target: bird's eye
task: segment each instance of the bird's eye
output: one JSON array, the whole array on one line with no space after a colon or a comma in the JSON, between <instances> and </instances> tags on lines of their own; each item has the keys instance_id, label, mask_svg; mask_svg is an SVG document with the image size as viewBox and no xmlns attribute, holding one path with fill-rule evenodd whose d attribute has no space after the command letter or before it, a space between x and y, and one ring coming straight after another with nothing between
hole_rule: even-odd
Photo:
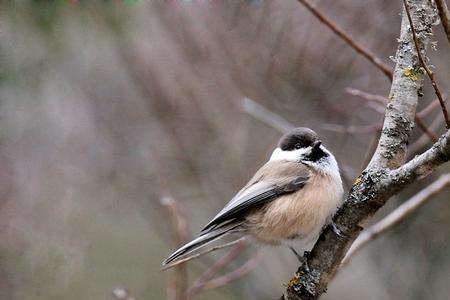
<instances>
[{"instance_id":1,"label":"bird's eye","mask_svg":"<svg viewBox=\"0 0 450 300\"><path fill-rule=\"evenodd\" d=\"M295 149L300 149L301 148L301 144L300 143L296 143L298 144L295 144L294 148L295 146Z\"/></svg>"}]
</instances>

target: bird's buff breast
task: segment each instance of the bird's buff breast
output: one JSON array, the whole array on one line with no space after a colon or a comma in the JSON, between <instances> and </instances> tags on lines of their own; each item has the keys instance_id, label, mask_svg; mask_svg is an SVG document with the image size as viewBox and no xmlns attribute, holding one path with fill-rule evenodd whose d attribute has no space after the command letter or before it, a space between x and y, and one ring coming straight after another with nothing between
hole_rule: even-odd
<instances>
[{"instance_id":1,"label":"bird's buff breast","mask_svg":"<svg viewBox=\"0 0 450 300\"><path fill-rule=\"evenodd\" d=\"M308 180L308 183L299 191L293 194L282 196L259 209L248 215L247 220L249 233L257 240L261 242L276 245L288 240L299 239L309 239L314 238L319 234L321 229L329 220L334 214L341 203L342 195L342 184L340 178L321 174L316 174Z\"/></svg>"}]
</instances>

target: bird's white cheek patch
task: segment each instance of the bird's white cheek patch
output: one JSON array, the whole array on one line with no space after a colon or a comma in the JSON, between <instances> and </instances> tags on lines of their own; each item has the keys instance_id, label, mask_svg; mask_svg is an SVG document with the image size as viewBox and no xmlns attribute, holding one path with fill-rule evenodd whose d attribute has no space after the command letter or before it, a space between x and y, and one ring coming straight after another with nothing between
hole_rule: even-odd
<instances>
[{"instance_id":1,"label":"bird's white cheek patch","mask_svg":"<svg viewBox=\"0 0 450 300\"><path fill-rule=\"evenodd\" d=\"M297 162L299 161L301 156L307 152L308 150L307 148L289 151L284 151L280 148L276 148L273 152L270 158L270 161L285 160L291 161L293 162Z\"/></svg>"}]
</instances>

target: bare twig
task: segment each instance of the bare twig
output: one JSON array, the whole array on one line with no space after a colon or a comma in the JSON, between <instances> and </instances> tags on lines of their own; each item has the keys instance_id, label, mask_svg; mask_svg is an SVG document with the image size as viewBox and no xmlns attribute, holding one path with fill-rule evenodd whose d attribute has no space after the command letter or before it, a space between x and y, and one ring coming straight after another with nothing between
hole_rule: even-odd
<instances>
[{"instance_id":1,"label":"bare twig","mask_svg":"<svg viewBox=\"0 0 450 300\"><path fill-rule=\"evenodd\" d=\"M366 168L374 154L378 145L378 143L381 133L381 129L376 132L376 133L372 138L363 159L363 164L362 162L361 170L363 170Z\"/></svg>"},{"instance_id":2,"label":"bare twig","mask_svg":"<svg viewBox=\"0 0 450 300\"><path fill-rule=\"evenodd\" d=\"M244 97L241 103L241 107L242 111L250 115L271 126L279 131L283 133L288 131L295 127L293 124L287 121L282 117L269 110L263 106L249 98Z\"/></svg>"},{"instance_id":3,"label":"bare twig","mask_svg":"<svg viewBox=\"0 0 450 300\"><path fill-rule=\"evenodd\" d=\"M446 124L446 128L450 130L450 118L443 97L435 79L434 74L428 66L423 58L419 44L410 11L406 0L403 0L403 2L406 12L410 26L413 38L414 43L418 57L420 63L425 70L429 78L437 96L439 100L444 117Z\"/></svg>"},{"instance_id":4,"label":"bare twig","mask_svg":"<svg viewBox=\"0 0 450 300\"><path fill-rule=\"evenodd\" d=\"M213 276L228 264L232 261L237 258L239 254L246 249L247 245L246 241L240 240L227 254L217 261L204 272L193 284L185 293L185 299L188 300L192 299L193 296L202 290L204 286L208 281Z\"/></svg>"},{"instance_id":5,"label":"bare twig","mask_svg":"<svg viewBox=\"0 0 450 300\"><path fill-rule=\"evenodd\" d=\"M393 74L391 68L375 55L365 48L361 44L354 40L354 38L340 28L327 18L307 1L305 0L298 0L301 4L307 8L311 13L343 40L352 48L368 60L389 78L389 80L392 80Z\"/></svg>"},{"instance_id":6,"label":"bare twig","mask_svg":"<svg viewBox=\"0 0 450 300\"><path fill-rule=\"evenodd\" d=\"M431 101L428 105L419 112L418 111L417 115L422 118L425 117L432 112L438 107L440 106L439 100L438 99L434 99L436 100Z\"/></svg>"},{"instance_id":7,"label":"bare twig","mask_svg":"<svg viewBox=\"0 0 450 300\"><path fill-rule=\"evenodd\" d=\"M348 133L353 134L357 133L359 134L368 133L372 133L377 131L381 129L382 125L383 124L377 123L369 125L361 125L357 126L355 125L345 126L337 124L322 124L321 129L328 131L330 131L342 133Z\"/></svg>"},{"instance_id":8,"label":"bare twig","mask_svg":"<svg viewBox=\"0 0 450 300\"><path fill-rule=\"evenodd\" d=\"M440 176L440 178L425 188L398 207L384 218L364 231L362 233L354 243L347 253L341 265L347 264L354 255L369 242L400 223L425 204L434 196L446 188L450 186L450 174Z\"/></svg>"},{"instance_id":9,"label":"bare twig","mask_svg":"<svg viewBox=\"0 0 450 300\"><path fill-rule=\"evenodd\" d=\"M369 108L373 110L381 115L384 115L385 110L385 106L382 105L375 102L367 102L366 105Z\"/></svg>"},{"instance_id":10,"label":"bare twig","mask_svg":"<svg viewBox=\"0 0 450 300\"><path fill-rule=\"evenodd\" d=\"M445 0L435 0L436 5L438 10L441 21L449 43L450 43L450 13Z\"/></svg>"},{"instance_id":11,"label":"bare twig","mask_svg":"<svg viewBox=\"0 0 450 300\"><path fill-rule=\"evenodd\" d=\"M428 137L432 142L436 142L438 139L438 138L434 132L428 127L418 115L419 114L416 114L414 119L416 124Z\"/></svg>"},{"instance_id":12,"label":"bare twig","mask_svg":"<svg viewBox=\"0 0 450 300\"><path fill-rule=\"evenodd\" d=\"M163 271L185 263L188 261L192 260L207 254L216 250L225 248L230 247L237 244L245 239L245 236L241 238L236 240L225 244L212 247L204 250L196 254L177 261L173 263L166 265L159 270Z\"/></svg>"},{"instance_id":13,"label":"bare twig","mask_svg":"<svg viewBox=\"0 0 450 300\"><path fill-rule=\"evenodd\" d=\"M375 108L377 111L384 114L384 107L389 101L390 100L385 97L378 95L371 94L366 92L355 89L349 88L348 87L345 91L351 95L356 96L364 100L383 105L383 110L377 110L376 107ZM437 141L437 137L435 133L427 127L427 126L422 119L422 117L418 112L415 116L415 122L420 129L427 135L432 142L436 142ZM374 107L370 108L374 109Z\"/></svg>"},{"instance_id":14,"label":"bare twig","mask_svg":"<svg viewBox=\"0 0 450 300\"><path fill-rule=\"evenodd\" d=\"M254 256L241 266L238 268L224 275L210 280L204 283L203 288L198 292L220 287L225 285L240 278L244 276L253 270L257 266L261 256L259 251L257 251L255 256Z\"/></svg>"},{"instance_id":15,"label":"bare twig","mask_svg":"<svg viewBox=\"0 0 450 300\"><path fill-rule=\"evenodd\" d=\"M364 100L368 101L372 101L380 104L384 106L389 102L389 99L386 97L379 95L372 94L353 88L349 88L349 87L344 90L347 92L347 93L353 96L358 97Z\"/></svg>"},{"instance_id":16,"label":"bare twig","mask_svg":"<svg viewBox=\"0 0 450 300\"><path fill-rule=\"evenodd\" d=\"M181 246L182 244L186 242L187 236L187 227L185 219L179 207L176 202L174 198L167 196L163 196L160 200L161 205L166 208L167 211L171 220L173 231L174 238L177 246ZM185 265L180 265L167 275L167 298L175 300L180 299L180 297L183 292L187 287L187 271Z\"/></svg>"},{"instance_id":17,"label":"bare twig","mask_svg":"<svg viewBox=\"0 0 450 300\"><path fill-rule=\"evenodd\" d=\"M422 134L417 140L408 147L408 159L410 159L419 153L419 151L423 150L424 147L429 144L429 138L426 134ZM429 127L430 127L431 130L436 131L440 128L442 127L443 119L439 117L435 117ZM440 116L440 111L439 114Z\"/></svg>"}]
</instances>

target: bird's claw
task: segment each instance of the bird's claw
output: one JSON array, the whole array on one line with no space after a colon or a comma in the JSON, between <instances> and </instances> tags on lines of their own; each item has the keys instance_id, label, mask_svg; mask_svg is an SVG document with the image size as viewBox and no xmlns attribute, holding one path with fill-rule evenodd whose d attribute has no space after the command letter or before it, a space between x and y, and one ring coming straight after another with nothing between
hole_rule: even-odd
<instances>
[{"instance_id":1,"label":"bird's claw","mask_svg":"<svg viewBox=\"0 0 450 300\"><path fill-rule=\"evenodd\" d=\"M309 267L308 264L307 259L310 253L309 251L304 251L303 256L298 253L293 247L289 247L297 258L298 260L304 267L306 271L309 271Z\"/></svg>"}]
</instances>

